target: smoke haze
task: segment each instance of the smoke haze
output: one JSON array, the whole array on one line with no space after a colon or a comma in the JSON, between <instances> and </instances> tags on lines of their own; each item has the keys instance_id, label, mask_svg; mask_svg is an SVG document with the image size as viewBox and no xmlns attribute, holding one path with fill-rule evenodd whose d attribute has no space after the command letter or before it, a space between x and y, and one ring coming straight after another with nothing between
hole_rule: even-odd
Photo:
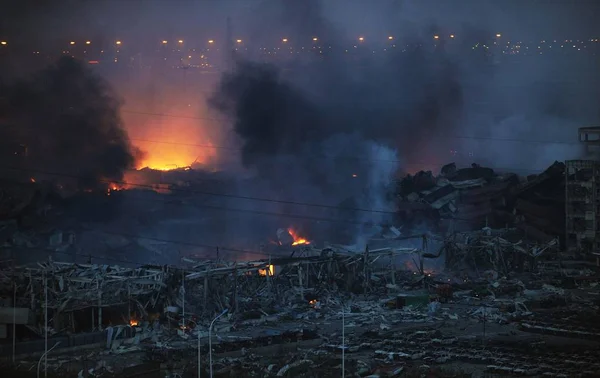
<instances>
[{"instance_id":1,"label":"smoke haze","mask_svg":"<svg viewBox=\"0 0 600 378\"><path fill-rule=\"evenodd\" d=\"M540 55L532 44L527 57L488 53L488 47L556 40L555 48L560 48L560 41L593 38L599 30L592 16L599 5L586 2L494 1L465 2L429 1L362 1L356 0L173 2L147 0L142 7L135 2L58 2L63 5L32 12L22 23L15 15L3 25L8 36L20 27L29 38L51 45L33 26L56 30L53 40L63 48L72 40L79 46L87 39L108 45L116 57L114 40L123 39L122 52L134 45L148 46L149 56L135 56L126 72L101 64L97 69L127 101L121 114L132 143L149 153L136 167L150 166L163 169L195 163L198 168L224 171L235 183L218 188L229 194L366 209L393 210L386 188L391 178L425 169L438 172L440 165L455 161L461 166L477 163L524 174L539 172L554 161L582 157L576 134L577 128L599 122L597 59L590 55ZM360 225L339 224L336 228L350 228L355 242L371 231L359 224L386 222L381 213L348 211L332 213L309 207L235 199L202 199L201 203L245 210L343 219ZM228 215L206 229L236 234L236 241L202 238L205 243L241 244L256 234L275 233L275 229L292 225L327 228L321 223L285 218ZM182 69L186 61L166 62L162 52L200 55L190 50L214 40L214 73ZM127 147L126 136L119 145L130 153L116 153L108 168L82 158L89 175L119 175L123 168L135 164L137 153ZM227 51L226 16L232 19L231 39L238 40L235 70L222 72ZM194 223L187 233L178 234L178 227L158 227L162 238L192 240L199 227ZM277 53L277 59L265 59L265 45ZM181 218L200 218L196 208L185 213ZM287 53L287 46L313 53ZM250 176L257 178L250 183L241 179ZM68 17L73 20L68 26L62 20ZM54 12L56 19L43 15Z\"/></svg>"},{"instance_id":2,"label":"smoke haze","mask_svg":"<svg viewBox=\"0 0 600 378\"><path fill-rule=\"evenodd\" d=\"M23 168L33 169L39 173L58 173L71 176L77 179L83 187L91 187L105 180L122 181L124 171L135 167L135 161L142 153L131 146L120 117L120 104L107 82L93 73L79 61L66 57L61 59L55 64L27 79L23 79L4 88L2 97L6 100L6 114L7 124L0 129L2 142L12 151L17 151L17 146L21 145L26 158ZM35 172L24 171L24 176L35 176Z\"/></svg>"}]
</instances>

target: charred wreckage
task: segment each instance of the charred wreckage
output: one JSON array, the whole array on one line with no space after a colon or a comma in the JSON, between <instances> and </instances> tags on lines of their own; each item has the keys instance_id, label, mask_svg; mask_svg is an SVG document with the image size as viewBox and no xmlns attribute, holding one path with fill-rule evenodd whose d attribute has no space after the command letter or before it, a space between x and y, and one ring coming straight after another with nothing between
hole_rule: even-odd
<instances>
[{"instance_id":1,"label":"charred wreckage","mask_svg":"<svg viewBox=\"0 0 600 378\"><path fill-rule=\"evenodd\" d=\"M410 375L447 376L518 375L541 376L595 376L600 366L598 310L600 303L598 264L600 245L597 228L600 163L580 160L554 163L540 174L524 177L511 173L499 174L480 165L459 169L453 164L445 165L438 176L426 171L404 177L396 183L397 212L394 224L384 224L363 249L328 243L320 246L284 227L277 231L277 252L266 259L247 261L181 257L179 265L149 264L130 267L121 263L77 263L65 258L79 243L77 231L29 230L25 227L30 216L45 217L52 194L31 183L18 187L2 186L2 231L5 238L0 275L0 354L5 365L25 374L42 371L51 376L245 377L324 377L341 375L378 377ZM15 252L51 251L34 264L15 264ZM158 247L145 244L149 251Z\"/></svg>"}]
</instances>

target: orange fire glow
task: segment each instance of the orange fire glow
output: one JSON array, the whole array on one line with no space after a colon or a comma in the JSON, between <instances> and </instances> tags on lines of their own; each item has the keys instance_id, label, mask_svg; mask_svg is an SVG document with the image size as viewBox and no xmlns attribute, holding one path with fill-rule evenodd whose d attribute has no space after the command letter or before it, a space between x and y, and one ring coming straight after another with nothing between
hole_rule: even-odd
<instances>
[{"instance_id":1,"label":"orange fire glow","mask_svg":"<svg viewBox=\"0 0 600 378\"><path fill-rule=\"evenodd\" d=\"M273 276L274 274L274 265L268 265L268 267L264 269L260 269L258 270L258 274L262 276L266 276L268 274L269 276Z\"/></svg>"},{"instance_id":2,"label":"orange fire glow","mask_svg":"<svg viewBox=\"0 0 600 378\"><path fill-rule=\"evenodd\" d=\"M130 326L134 327L139 325L139 321L135 319L131 319L130 322Z\"/></svg>"},{"instance_id":3,"label":"orange fire glow","mask_svg":"<svg viewBox=\"0 0 600 378\"><path fill-rule=\"evenodd\" d=\"M168 138L160 143L148 142L137 142L139 148L146 152L146 156L138 163L138 169L147 167L153 169L165 171L175 169L187 167L194 165L206 165L209 161L215 157L215 149L210 142L197 146L174 144L175 143L186 143L184 142L170 142L167 140L180 139L176 137L174 138Z\"/></svg>"},{"instance_id":4,"label":"orange fire glow","mask_svg":"<svg viewBox=\"0 0 600 378\"><path fill-rule=\"evenodd\" d=\"M134 125L139 127L128 126L133 144L145 153L144 157L138 163L136 168L141 169L147 167L153 169L165 171L192 166L208 167L217 158L217 151L211 139L204 127L195 119L159 117L147 118L125 113L124 118L127 125Z\"/></svg>"},{"instance_id":5,"label":"orange fire glow","mask_svg":"<svg viewBox=\"0 0 600 378\"><path fill-rule=\"evenodd\" d=\"M298 245L308 245L311 243L307 239L300 236L298 234L294 229L290 228L288 228L288 233L292 236L293 240L294 240L292 244L293 246Z\"/></svg>"}]
</instances>

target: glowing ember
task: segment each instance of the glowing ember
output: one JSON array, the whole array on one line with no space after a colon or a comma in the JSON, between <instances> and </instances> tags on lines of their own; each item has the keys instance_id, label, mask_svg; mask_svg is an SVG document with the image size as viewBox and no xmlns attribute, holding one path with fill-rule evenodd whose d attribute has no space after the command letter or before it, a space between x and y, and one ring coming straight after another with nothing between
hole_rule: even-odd
<instances>
[{"instance_id":1,"label":"glowing ember","mask_svg":"<svg viewBox=\"0 0 600 378\"><path fill-rule=\"evenodd\" d=\"M288 233L292 236L293 240L294 240L292 244L293 246L298 245L309 245L310 243L311 242L304 238L299 236L297 232L291 228L288 228Z\"/></svg>"},{"instance_id":2,"label":"glowing ember","mask_svg":"<svg viewBox=\"0 0 600 378\"><path fill-rule=\"evenodd\" d=\"M131 319L130 322L130 326L134 327L139 325L139 321L135 319Z\"/></svg>"},{"instance_id":3,"label":"glowing ember","mask_svg":"<svg viewBox=\"0 0 600 378\"><path fill-rule=\"evenodd\" d=\"M258 270L258 274L262 276L266 276L268 274L269 276L273 276L274 274L274 265L267 265L269 266L265 269L260 269Z\"/></svg>"},{"instance_id":4,"label":"glowing ember","mask_svg":"<svg viewBox=\"0 0 600 378\"><path fill-rule=\"evenodd\" d=\"M317 300L313 299L314 300L310 300L309 303L311 306L315 306L317 302Z\"/></svg>"}]
</instances>

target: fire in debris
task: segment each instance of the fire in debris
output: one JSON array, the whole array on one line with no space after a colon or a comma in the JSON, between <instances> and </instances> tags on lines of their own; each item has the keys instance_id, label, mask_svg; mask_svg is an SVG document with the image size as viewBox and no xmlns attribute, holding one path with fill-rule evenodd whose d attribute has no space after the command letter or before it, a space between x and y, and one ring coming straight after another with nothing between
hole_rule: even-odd
<instances>
[{"instance_id":1,"label":"fire in debris","mask_svg":"<svg viewBox=\"0 0 600 378\"><path fill-rule=\"evenodd\" d=\"M199 124L194 120L182 118L150 117L138 114L133 114L124 112L123 118L136 146L145 153L136 163L136 169L148 168L163 171L178 169L191 166L198 167L209 167L217 157L217 150L212 142L213 138L207 130L207 125ZM171 113L179 113L179 109L172 109Z\"/></svg>"},{"instance_id":2,"label":"fire in debris","mask_svg":"<svg viewBox=\"0 0 600 378\"><path fill-rule=\"evenodd\" d=\"M292 236L293 240L292 246L300 245L308 245L311 243L307 239L298 235L297 231L291 228L288 228L288 233Z\"/></svg>"},{"instance_id":3,"label":"fire in debris","mask_svg":"<svg viewBox=\"0 0 600 378\"><path fill-rule=\"evenodd\" d=\"M264 269L260 269L258 270L258 274L262 276L267 276L267 273L269 276L273 276L274 274L274 265L269 265Z\"/></svg>"},{"instance_id":4,"label":"fire in debris","mask_svg":"<svg viewBox=\"0 0 600 378\"><path fill-rule=\"evenodd\" d=\"M130 323L130 326L135 327L139 325L139 321L135 319L131 319L129 323Z\"/></svg>"}]
</instances>

